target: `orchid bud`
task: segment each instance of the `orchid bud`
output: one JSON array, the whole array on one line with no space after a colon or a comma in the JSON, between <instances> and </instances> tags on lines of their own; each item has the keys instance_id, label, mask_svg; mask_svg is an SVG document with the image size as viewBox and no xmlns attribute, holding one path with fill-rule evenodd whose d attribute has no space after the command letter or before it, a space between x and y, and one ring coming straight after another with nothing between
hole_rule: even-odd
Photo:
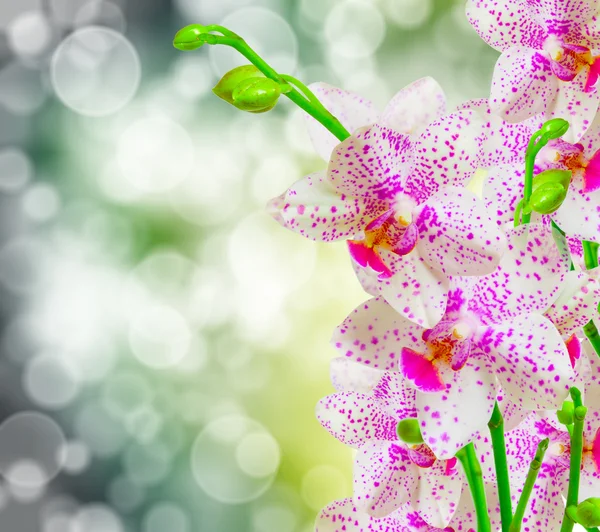
<instances>
[{"instance_id":1,"label":"orchid bud","mask_svg":"<svg viewBox=\"0 0 600 532\"><path fill-rule=\"evenodd\" d=\"M540 186L549 182L561 184L564 189L568 189L571 181L572 173L570 170L550 169L535 175L532 182L532 190L535 191Z\"/></svg>"},{"instance_id":2,"label":"orchid bud","mask_svg":"<svg viewBox=\"0 0 600 532\"><path fill-rule=\"evenodd\" d=\"M397 426L397 433L400 440L408 444L414 445L418 444L422 444L424 441L421 432L418 420L413 418L407 418L399 422Z\"/></svg>"},{"instance_id":3,"label":"orchid bud","mask_svg":"<svg viewBox=\"0 0 600 532\"><path fill-rule=\"evenodd\" d=\"M589 498L578 504L576 514L578 523L587 528L597 527L600 526L600 498Z\"/></svg>"},{"instance_id":4,"label":"orchid bud","mask_svg":"<svg viewBox=\"0 0 600 532\"><path fill-rule=\"evenodd\" d=\"M200 48L204 43L204 41L199 39L201 35L210 33L206 27L199 24L192 24L183 28L176 33L173 43L174 47L183 51L191 51Z\"/></svg>"},{"instance_id":5,"label":"orchid bud","mask_svg":"<svg viewBox=\"0 0 600 532\"><path fill-rule=\"evenodd\" d=\"M234 68L225 74L213 89L214 94L231 104L234 105L233 92L240 83L248 79L260 78L265 79L264 75L255 65L244 65Z\"/></svg>"},{"instance_id":6,"label":"orchid bud","mask_svg":"<svg viewBox=\"0 0 600 532\"><path fill-rule=\"evenodd\" d=\"M574 420L574 403L571 401L565 401L562 406L562 409L557 411L557 417L560 423L564 425L569 425L573 424Z\"/></svg>"},{"instance_id":7,"label":"orchid bud","mask_svg":"<svg viewBox=\"0 0 600 532\"><path fill-rule=\"evenodd\" d=\"M255 78L245 79L237 85L232 94L233 103L238 109L249 112L260 113L268 111L274 108L281 94L281 89L279 84L275 80L264 77L262 78Z\"/></svg>"},{"instance_id":8,"label":"orchid bud","mask_svg":"<svg viewBox=\"0 0 600 532\"><path fill-rule=\"evenodd\" d=\"M559 183L547 183L542 185L532 193L528 210L534 211L541 214L550 214L556 211L562 204L567 194L567 190L562 187Z\"/></svg>"},{"instance_id":9,"label":"orchid bud","mask_svg":"<svg viewBox=\"0 0 600 532\"><path fill-rule=\"evenodd\" d=\"M569 122L561 118L554 118L544 123L542 127L539 131L542 137L548 139L556 139L561 137L568 131L569 127Z\"/></svg>"}]
</instances>

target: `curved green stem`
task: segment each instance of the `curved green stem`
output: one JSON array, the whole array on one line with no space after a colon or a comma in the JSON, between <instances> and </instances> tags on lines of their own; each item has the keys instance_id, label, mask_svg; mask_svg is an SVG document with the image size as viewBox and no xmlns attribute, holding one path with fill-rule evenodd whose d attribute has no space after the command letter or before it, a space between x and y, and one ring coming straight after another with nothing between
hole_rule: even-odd
<instances>
[{"instance_id":1,"label":"curved green stem","mask_svg":"<svg viewBox=\"0 0 600 532\"><path fill-rule=\"evenodd\" d=\"M478 532L491 532L491 525L487 507L486 496L481 467L473 443L471 443L464 447L456 454L456 458L461 462L469 485L477 518L478 526Z\"/></svg>"},{"instance_id":2,"label":"curved green stem","mask_svg":"<svg viewBox=\"0 0 600 532\"><path fill-rule=\"evenodd\" d=\"M300 88L301 92L293 88L284 93L289 99L308 114L317 120L337 138L342 141L351 136L345 128L332 114L328 112L309 89L303 84L290 76L282 76L273 68L237 34L221 26L212 25L205 28L209 31L219 31L222 35L210 33L203 33L195 41L212 45L224 45L235 49L262 72L265 76L279 83L285 83L287 79Z\"/></svg>"},{"instance_id":3,"label":"curved green stem","mask_svg":"<svg viewBox=\"0 0 600 532\"><path fill-rule=\"evenodd\" d=\"M575 523L568 513L567 508L578 505L580 477L583 448L583 438L584 422L587 409L583 404L580 390L575 387L571 387L570 392L575 407L573 431L571 435L570 466L570 472L569 485L564 516L560 532L572 532Z\"/></svg>"},{"instance_id":4,"label":"curved green stem","mask_svg":"<svg viewBox=\"0 0 600 532\"><path fill-rule=\"evenodd\" d=\"M498 486L500 507L502 526L502 532L508 532L512 518L512 509L511 494L504 433L504 421L498 404L496 401L491 419L488 424L491 436L493 449L496 474Z\"/></svg>"},{"instance_id":5,"label":"curved green stem","mask_svg":"<svg viewBox=\"0 0 600 532\"><path fill-rule=\"evenodd\" d=\"M539 442L534 458L530 464L530 465L523 490L519 499L515 514L509 529L510 532L518 532L521 530L522 522L531 494L539 473L539 471L549 444L549 439L547 438Z\"/></svg>"}]
</instances>

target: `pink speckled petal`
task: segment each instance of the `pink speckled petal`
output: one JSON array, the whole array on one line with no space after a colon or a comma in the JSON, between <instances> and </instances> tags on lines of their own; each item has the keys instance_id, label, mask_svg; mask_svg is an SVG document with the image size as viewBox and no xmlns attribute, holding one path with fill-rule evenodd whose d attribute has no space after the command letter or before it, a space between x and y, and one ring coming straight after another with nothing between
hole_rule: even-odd
<instances>
[{"instance_id":1,"label":"pink speckled petal","mask_svg":"<svg viewBox=\"0 0 600 532\"><path fill-rule=\"evenodd\" d=\"M477 529L477 520L472 501L470 490L466 487L464 487L456 512L450 524L451 526L447 532L475 532ZM491 526L491 530L495 532L501 530L501 520L498 496L496 486L492 484L486 484L485 486L488 511L490 515Z\"/></svg>"},{"instance_id":2,"label":"pink speckled petal","mask_svg":"<svg viewBox=\"0 0 600 532\"><path fill-rule=\"evenodd\" d=\"M426 77L418 80L405 87L394 96L387 106L379 119L379 123L401 133L411 133L426 126L446 113L446 99L443 91L439 84L432 77Z\"/></svg>"},{"instance_id":3,"label":"pink speckled petal","mask_svg":"<svg viewBox=\"0 0 600 532\"><path fill-rule=\"evenodd\" d=\"M584 193L588 193L596 191L600 189L600 149L594 153L594 154L588 161L588 163L583 174L583 187L582 189Z\"/></svg>"},{"instance_id":4,"label":"pink speckled petal","mask_svg":"<svg viewBox=\"0 0 600 532\"><path fill-rule=\"evenodd\" d=\"M379 409L393 417L399 421L404 419L417 417L416 404L416 391L407 385L407 382L403 379L399 373L391 372L386 371L372 392L372 396Z\"/></svg>"},{"instance_id":5,"label":"pink speckled petal","mask_svg":"<svg viewBox=\"0 0 600 532\"><path fill-rule=\"evenodd\" d=\"M412 494L416 491L419 481L419 473L417 467L411 462L405 445L399 442L377 441L371 441L363 445L357 453L354 465L354 503L358 510L378 518L385 517L410 500Z\"/></svg>"},{"instance_id":6,"label":"pink speckled petal","mask_svg":"<svg viewBox=\"0 0 600 532\"><path fill-rule=\"evenodd\" d=\"M568 484L568 468L564 468L559 465L554 465L545 460L540 469L537 481L532 491L529 504L525 513L522 530L543 531L559 531L564 513L564 505L561 493ZM518 497L523 489L521 484L514 494Z\"/></svg>"},{"instance_id":7,"label":"pink speckled petal","mask_svg":"<svg viewBox=\"0 0 600 532\"><path fill-rule=\"evenodd\" d=\"M581 501L593 497L597 497L600 493L600 456L598 456L598 462L593 461L590 457L586 456L583 464L583 468L581 473L579 499ZM600 447L598 451L600 455Z\"/></svg>"},{"instance_id":8,"label":"pink speckled petal","mask_svg":"<svg viewBox=\"0 0 600 532\"><path fill-rule=\"evenodd\" d=\"M457 372L448 371L444 376L446 383L446 391L437 393L417 393L417 405L423 438L439 459L451 459L457 451L475 439L480 433L489 431L487 425L493 410L497 389L496 379L483 359L471 357L463 369Z\"/></svg>"},{"instance_id":9,"label":"pink speckled petal","mask_svg":"<svg viewBox=\"0 0 600 532\"><path fill-rule=\"evenodd\" d=\"M600 190L588 193L583 192L581 182L574 180L571 184L566 198L561 206L556 212L552 214L552 218L567 235L579 239L600 242Z\"/></svg>"},{"instance_id":10,"label":"pink speckled petal","mask_svg":"<svg viewBox=\"0 0 600 532\"><path fill-rule=\"evenodd\" d=\"M584 69L569 83L560 83L555 99L546 110L545 117L547 119L558 117L566 119L570 124L569 129L562 139L573 144L579 142L590 126L596 115L600 101L600 94L598 91L590 92L585 92L586 83L588 75L588 69Z\"/></svg>"},{"instance_id":11,"label":"pink speckled petal","mask_svg":"<svg viewBox=\"0 0 600 532\"><path fill-rule=\"evenodd\" d=\"M339 193L357 197L366 196L374 200L385 201L390 201L401 191L413 160L413 150L411 141L408 136L378 125L359 129L350 137L336 147L331 156L327 171L328 178ZM382 213L379 212L369 218L373 219Z\"/></svg>"},{"instance_id":12,"label":"pink speckled petal","mask_svg":"<svg viewBox=\"0 0 600 532\"><path fill-rule=\"evenodd\" d=\"M493 76L490 100L490 107L493 113L500 115L505 120L512 123L520 122L537 114L546 111L552 103L558 91L558 80L552 73L549 62L544 56L529 48L515 46L505 51L497 61Z\"/></svg>"},{"instance_id":13,"label":"pink speckled petal","mask_svg":"<svg viewBox=\"0 0 600 532\"><path fill-rule=\"evenodd\" d=\"M424 343L421 338L423 328L400 316L382 297L369 300L355 309L334 332L331 341L340 354L352 360L376 369L397 371L400 351L403 346L424 347Z\"/></svg>"},{"instance_id":14,"label":"pink speckled petal","mask_svg":"<svg viewBox=\"0 0 600 532\"><path fill-rule=\"evenodd\" d=\"M282 196L275 198L269 203L268 208L275 219L283 226L312 240L329 242L353 237L365 226L361 216L367 205L362 199L340 195L326 178L323 172L318 172L307 176L297 182L286 192ZM379 208L385 210L386 206L382 201ZM370 210L374 212L377 208L373 203Z\"/></svg>"},{"instance_id":15,"label":"pink speckled petal","mask_svg":"<svg viewBox=\"0 0 600 532\"><path fill-rule=\"evenodd\" d=\"M523 314L501 324L489 327L482 335L477 343L489 356L504 391L511 400L525 409L534 410L559 409L567 396L569 387L574 384L575 376L566 346L559 333L547 318L538 314Z\"/></svg>"},{"instance_id":16,"label":"pink speckled petal","mask_svg":"<svg viewBox=\"0 0 600 532\"><path fill-rule=\"evenodd\" d=\"M421 471L421 479L418 490L416 509L424 520L433 527L444 528L449 525L458 507L463 488L463 475L456 467L448 468L448 461L438 460L433 466Z\"/></svg>"},{"instance_id":17,"label":"pink speckled petal","mask_svg":"<svg viewBox=\"0 0 600 532\"><path fill-rule=\"evenodd\" d=\"M334 501L334 502L322 509L317 518L316 523L315 532L414 532L414 530L404 526L394 515L381 519L376 519L363 512L360 512L354 505L352 499ZM426 529L419 529L418 532L431 532Z\"/></svg>"},{"instance_id":18,"label":"pink speckled petal","mask_svg":"<svg viewBox=\"0 0 600 532\"><path fill-rule=\"evenodd\" d=\"M522 0L468 0L466 11L469 21L482 39L497 50L502 51L517 45L524 45L540 49L547 34L542 25L533 19L526 3Z\"/></svg>"},{"instance_id":19,"label":"pink speckled petal","mask_svg":"<svg viewBox=\"0 0 600 532\"><path fill-rule=\"evenodd\" d=\"M385 299L400 315L424 328L433 328L441 319L445 311L449 288L449 280L446 275L430 266L427 262L414 251L408 255L395 260L395 271L393 276L389 279L381 281L379 287L381 294ZM383 251L382 256L387 256L386 263L393 263L395 256L390 252Z\"/></svg>"},{"instance_id":20,"label":"pink speckled petal","mask_svg":"<svg viewBox=\"0 0 600 532\"><path fill-rule=\"evenodd\" d=\"M503 416L505 431L509 431L516 427L526 418L529 413L529 411L522 409L520 405L515 403L509 398L506 395L500 387L497 399Z\"/></svg>"},{"instance_id":21,"label":"pink speckled petal","mask_svg":"<svg viewBox=\"0 0 600 532\"><path fill-rule=\"evenodd\" d=\"M377 408L372 397L364 394L347 392L334 394L321 399L317 405L316 410L317 418L323 427L339 440L347 445L358 448L367 441L371 439L397 441L397 421Z\"/></svg>"},{"instance_id":22,"label":"pink speckled petal","mask_svg":"<svg viewBox=\"0 0 600 532\"><path fill-rule=\"evenodd\" d=\"M330 365L330 379L337 392L351 392L368 393L375 387L385 373L380 370L368 367L344 357L339 357L331 360Z\"/></svg>"},{"instance_id":23,"label":"pink speckled petal","mask_svg":"<svg viewBox=\"0 0 600 532\"><path fill-rule=\"evenodd\" d=\"M498 265L507 245L505 236L497 226L490 219L481 200L468 190L455 187L443 187L422 205L415 223L419 229L419 239L417 246L419 253L432 267L449 275L484 275L492 273Z\"/></svg>"},{"instance_id":24,"label":"pink speckled petal","mask_svg":"<svg viewBox=\"0 0 600 532\"><path fill-rule=\"evenodd\" d=\"M442 186L464 186L472 176L478 165L481 148L484 142L485 126L488 120L475 110L462 110L445 116L429 125L420 135L415 146L416 152L414 169L410 174L405 186L405 193L412 197L418 204L426 200Z\"/></svg>"},{"instance_id":25,"label":"pink speckled petal","mask_svg":"<svg viewBox=\"0 0 600 532\"><path fill-rule=\"evenodd\" d=\"M577 332L590 320L597 315L597 309L600 302L600 283L585 272L572 271L567 273L558 298L545 314L555 325L565 340Z\"/></svg>"},{"instance_id":26,"label":"pink speckled petal","mask_svg":"<svg viewBox=\"0 0 600 532\"><path fill-rule=\"evenodd\" d=\"M351 134L357 129L375 123L378 116L378 112L373 103L357 94L337 88L326 83L320 82L309 85L309 87L325 108L337 118ZM330 156L334 148L339 144L339 140L321 124L312 117L306 114L305 115L308 132L316 151L325 161L329 161Z\"/></svg>"},{"instance_id":27,"label":"pink speckled petal","mask_svg":"<svg viewBox=\"0 0 600 532\"><path fill-rule=\"evenodd\" d=\"M378 276L377 272L371 271L364 268L357 263L353 260L351 260L351 264L355 274L360 284L365 292L370 295L375 297L379 295L379 283Z\"/></svg>"},{"instance_id":28,"label":"pink speckled petal","mask_svg":"<svg viewBox=\"0 0 600 532\"><path fill-rule=\"evenodd\" d=\"M600 433L597 432L600 430L600 359L595 352L587 340L584 343L585 358L588 363L588 368L583 389L585 391L584 398L584 403L588 408L588 413L585 420L585 432L586 436L590 441L594 441L594 445L599 463L599 472L600 470Z\"/></svg>"},{"instance_id":29,"label":"pink speckled petal","mask_svg":"<svg viewBox=\"0 0 600 532\"><path fill-rule=\"evenodd\" d=\"M519 201L523 198L524 180L524 165L503 165L488 169L483 188L483 199L488 215L501 227L514 221L515 210ZM535 212L531 220L535 221L538 219Z\"/></svg>"},{"instance_id":30,"label":"pink speckled petal","mask_svg":"<svg viewBox=\"0 0 600 532\"><path fill-rule=\"evenodd\" d=\"M526 226L504 228L508 239L508 250L504 255L496 271L488 276L479 277L468 309L477 314L483 323L498 323L522 313L535 312L545 312L558 295L562 287L562 282L569 268L568 250L563 238L550 227L540 224L530 224ZM562 241L560 249L556 244Z\"/></svg>"}]
</instances>

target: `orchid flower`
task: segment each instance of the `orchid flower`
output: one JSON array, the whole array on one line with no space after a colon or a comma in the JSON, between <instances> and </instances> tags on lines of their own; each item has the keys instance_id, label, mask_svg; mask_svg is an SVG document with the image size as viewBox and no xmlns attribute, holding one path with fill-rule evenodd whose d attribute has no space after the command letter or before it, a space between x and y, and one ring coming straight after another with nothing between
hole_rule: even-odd
<instances>
[{"instance_id":1,"label":"orchid flower","mask_svg":"<svg viewBox=\"0 0 600 532\"><path fill-rule=\"evenodd\" d=\"M333 148L327 171L309 175L292 186L287 192L271 201L270 208L277 220L285 226L311 239L329 242L346 239L352 259L363 269L376 274L378 290L397 311L408 319L430 328L441 319L446 305L450 275L486 275L495 269L506 246L504 235L492 223L477 196L462 187L471 176L480 146L478 113L467 110L443 117L427 125L427 121L438 116L442 108L443 95L433 80L428 78L399 91L375 124L360 128L349 138ZM341 106L365 102L341 91L337 91ZM357 116L363 119L369 113L343 111L342 117ZM409 135L398 131L414 128L419 134ZM421 98L422 108L414 105Z\"/></svg>"},{"instance_id":2,"label":"orchid flower","mask_svg":"<svg viewBox=\"0 0 600 532\"><path fill-rule=\"evenodd\" d=\"M354 503L360 511L378 518L389 515L405 503L409 503L430 526L444 527L449 523L457 507L463 485L463 478L456 468L457 460L452 457L448 460L438 460L426 444L408 444L399 439L397 429L400 421L416 419L415 390L405 386L404 381L386 372L374 389L369 393L348 392L336 393L321 400L317 407L317 417L322 425L340 441L357 449L354 471Z\"/></svg>"},{"instance_id":3,"label":"orchid flower","mask_svg":"<svg viewBox=\"0 0 600 532\"><path fill-rule=\"evenodd\" d=\"M430 329L418 325L398 314L380 297L369 301L355 310L335 332L332 341L340 353L350 359L378 370L398 371L417 389L416 406L424 440L438 458L448 459L487 428L500 385L510 400L526 410L556 409L560 407L574 378L568 351L560 334L544 313L558 297L568 267L566 252L556 246L552 231L543 225L532 224L507 230L509 249L493 274L476 278L455 279L446 313L438 324Z\"/></svg>"},{"instance_id":4,"label":"orchid flower","mask_svg":"<svg viewBox=\"0 0 600 532\"><path fill-rule=\"evenodd\" d=\"M491 46L502 53L497 62L493 75L490 102L492 110L510 122L520 122L539 113L543 114L545 120L554 117L560 117L570 121L571 129L567 140L577 143L590 125L598 109L600 98L595 89L600 73L600 63L594 54L600 43L600 37L596 25L599 7L596 0L476 0L467 0L467 17L480 36Z\"/></svg>"}]
</instances>

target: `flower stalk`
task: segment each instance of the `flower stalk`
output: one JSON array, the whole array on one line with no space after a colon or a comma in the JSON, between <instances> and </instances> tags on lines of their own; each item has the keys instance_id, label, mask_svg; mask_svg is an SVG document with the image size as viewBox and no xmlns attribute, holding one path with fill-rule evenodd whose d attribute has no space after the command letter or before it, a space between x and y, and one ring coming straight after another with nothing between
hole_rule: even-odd
<instances>
[{"instance_id":1,"label":"flower stalk","mask_svg":"<svg viewBox=\"0 0 600 532\"><path fill-rule=\"evenodd\" d=\"M496 401L491 419L488 424L491 436L496 474L498 484L500 508L502 525L502 532L509 532L509 528L513 517L509 474L507 461L506 446L504 434L504 420L498 404Z\"/></svg>"},{"instance_id":2,"label":"flower stalk","mask_svg":"<svg viewBox=\"0 0 600 532\"><path fill-rule=\"evenodd\" d=\"M487 507L487 503L481 467L473 443L471 443L464 447L456 454L456 458L459 460L463 467L471 493L478 523L478 532L491 532L491 525Z\"/></svg>"}]
</instances>

